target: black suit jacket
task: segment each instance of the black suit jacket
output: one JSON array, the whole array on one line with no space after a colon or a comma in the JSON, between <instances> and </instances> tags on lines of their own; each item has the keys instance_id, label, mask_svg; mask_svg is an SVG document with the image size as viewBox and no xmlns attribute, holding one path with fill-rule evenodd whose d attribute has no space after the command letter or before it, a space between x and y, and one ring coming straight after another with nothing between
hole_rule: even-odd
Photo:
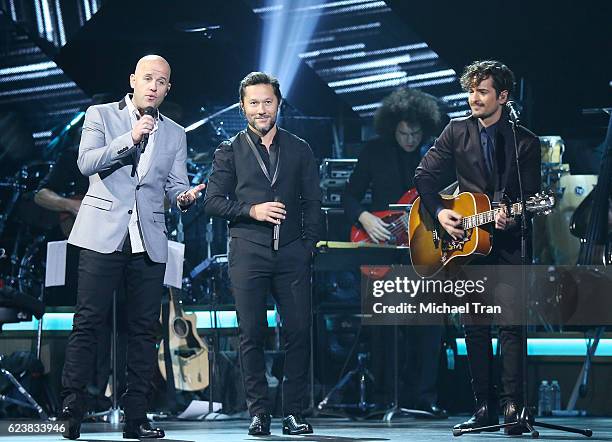
<instances>
[{"instance_id":1,"label":"black suit jacket","mask_svg":"<svg viewBox=\"0 0 612 442\"><path fill-rule=\"evenodd\" d=\"M472 116L451 120L433 146L427 153L416 170L415 183L425 207L432 216L442 207L437 182L438 177L454 164L460 192L466 191L487 194L492 200L496 192L503 191L513 203L520 199L514 140L511 126L504 112L498 124L496 139L494 170L491 178L487 181L479 131L478 120ZM526 198L538 192L541 186L541 159L539 138L527 129L518 126L517 135L519 159L523 188ZM495 230L493 240L494 252L501 252L503 262L515 263L520 256L520 229L518 225L506 231Z\"/></svg>"},{"instance_id":2,"label":"black suit jacket","mask_svg":"<svg viewBox=\"0 0 612 442\"><path fill-rule=\"evenodd\" d=\"M207 187L204 202L207 215L223 217L230 222L230 236L239 237L266 246L271 246L273 235L273 224L256 220L250 217L249 212L252 205L272 201L277 197L284 203L287 214L280 227L280 246L284 245L300 237L308 241L313 248L319 238L321 197L318 171L312 150L306 142L285 130L279 128L274 141L279 147L278 178L273 186L262 171L256 158L245 138L244 130L231 139L222 143L215 152L212 171Z\"/></svg>"}]
</instances>

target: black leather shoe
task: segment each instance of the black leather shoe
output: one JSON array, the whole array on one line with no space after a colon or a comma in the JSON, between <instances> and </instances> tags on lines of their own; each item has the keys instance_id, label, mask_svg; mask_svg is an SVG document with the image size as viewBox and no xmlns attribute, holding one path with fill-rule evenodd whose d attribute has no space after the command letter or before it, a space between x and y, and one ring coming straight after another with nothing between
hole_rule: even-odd
<instances>
[{"instance_id":1,"label":"black leather shoe","mask_svg":"<svg viewBox=\"0 0 612 442\"><path fill-rule=\"evenodd\" d=\"M499 418L497 412L497 407L491 403L486 401L484 401L479 404L477 409L473 416L468 420L453 427L454 430L459 430L476 428L500 424L499 423ZM498 429L489 429L488 431L498 431Z\"/></svg>"},{"instance_id":2,"label":"black leather shoe","mask_svg":"<svg viewBox=\"0 0 612 442\"><path fill-rule=\"evenodd\" d=\"M58 420L67 422L67 426L64 430L62 434L64 438L74 440L80 438L80 428L84 415L84 407L85 405L84 398L80 393L72 392L66 396L63 401L63 407L58 417Z\"/></svg>"},{"instance_id":3,"label":"black leather shoe","mask_svg":"<svg viewBox=\"0 0 612 442\"><path fill-rule=\"evenodd\" d=\"M293 435L308 434L313 433L313 429L310 423L309 423L300 415L292 415L290 414L285 417L282 422L282 430L283 434L288 435Z\"/></svg>"},{"instance_id":4,"label":"black leather shoe","mask_svg":"<svg viewBox=\"0 0 612 442\"><path fill-rule=\"evenodd\" d=\"M77 408L73 406L68 405L64 406L58 417L58 420L67 422L67 427L63 430L62 436L67 439L75 440L80 437L80 428L83 415L79 412Z\"/></svg>"},{"instance_id":5,"label":"black leather shoe","mask_svg":"<svg viewBox=\"0 0 612 442\"><path fill-rule=\"evenodd\" d=\"M270 428L271 418L269 414L265 413L258 413L253 416L248 430L248 435L261 436L270 435Z\"/></svg>"},{"instance_id":6,"label":"black leather shoe","mask_svg":"<svg viewBox=\"0 0 612 442\"><path fill-rule=\"evenodd\" d=\"M519 414L521 411L516 402L509 402L504 405L504 423L516 422L519 418ZM503 428L506 435L521 435L525 433L530 433L526 426L522 425L516 425L512 426Z\"/></svg>"},{"instance_id":7,"label":"black leather shoe","mask_svg":"<svg viewBox=\"0 0 612 442\"><path fill-rule=\"evenodd\" d=\"M435 403L431 404L423 403L417 405L416 409L420 411L426 412L422 415L414 416L418 418L431 419L447 419L448 417L447 411L439 407Z\"/></svg>"},{"instance_id":8,"label":"black leather shoe","mask_svg":"<svg viewBox=\"0 0 612 442\"><path fill-rule=\"evenodd\" d=\"M147 420L126 420L124 427L123 434L123 438L136 439L156 439L165 438L165 431L159 428L154 428L151 423Z\"/></svg>"}]
</instances>

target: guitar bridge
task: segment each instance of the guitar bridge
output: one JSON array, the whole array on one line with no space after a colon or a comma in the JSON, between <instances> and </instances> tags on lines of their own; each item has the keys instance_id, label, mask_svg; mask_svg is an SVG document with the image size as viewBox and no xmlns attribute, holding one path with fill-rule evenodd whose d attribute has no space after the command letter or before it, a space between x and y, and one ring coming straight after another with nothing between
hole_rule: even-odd
<instances>
[{"instance_id":1,"label":"guitar bridge","mask_svg":"<svg viewBox=\"0 0 612 442\"><path fill-rule=\"evenodd\" d=\"M458 240L452 239L452 237L448 236L442 242L442 251L447 252L460 251L464 249L464 245L471 239L473 229L469 229L465 231L463 238Z\"/></svg>"},{"instance_id":2,"label":"guitar bridge","mask_svg":"<svg viewBox=\"0 0 612 442\"><path fill-rule=\"evenodd\" d=\"M438 248L440 243L440 239L439 234L437 229L433 229L432 235L433 243L435 248Z\"/></svg>"}]
</instances>

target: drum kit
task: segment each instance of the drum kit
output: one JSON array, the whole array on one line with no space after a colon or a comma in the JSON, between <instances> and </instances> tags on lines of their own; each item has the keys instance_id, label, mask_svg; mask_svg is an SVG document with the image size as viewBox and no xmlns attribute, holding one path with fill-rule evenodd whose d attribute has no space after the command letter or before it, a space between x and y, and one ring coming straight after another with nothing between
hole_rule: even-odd
<instances>
[{"instance_id":1,"label":"drum kit","mask_svg":"<svg viewBox=\"0 0 612 442\"><path fill-rule=\"evenodd\" d=\"M34 194L40 182L53 168L54 162L36 162L24 166L15 174L0 180L0 246L6 250L6 254L0 264L0 285L7 285L38 298L41 292L44 281L45 261L47 234L57 225L58 219L57 214L43 209L34 203Z\"/></svg>"},{"instance_id":2,"label":"drum kit","mask_svg":"<svg viewBox=\"0 0 612 442\"><path fill-rule=\"evenodd\" d=\"M535 264L568 265L576 265L580 246L580 239L571 234L570 227L572 216L580 204L586 199L597 183L597 175L571 175L569 165L562 162L565 148L562 138L558 136L540 136L542 167L542 188L546 190L553 190L557 199L557 207L548 217L538 217L534 219L533 240L533 259Z\"/></svg>"}]
</instances>

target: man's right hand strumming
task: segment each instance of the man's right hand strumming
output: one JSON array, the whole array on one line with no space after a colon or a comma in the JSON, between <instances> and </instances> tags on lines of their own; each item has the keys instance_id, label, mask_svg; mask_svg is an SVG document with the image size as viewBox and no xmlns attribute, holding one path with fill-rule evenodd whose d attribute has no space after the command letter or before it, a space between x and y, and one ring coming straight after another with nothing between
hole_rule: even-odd
<instances>
[{"instance_id":1,"label":"man's right hand strumming","mask_svg":"<svg viewBox=\"0 0 612 442\"><path fill-rule=\"evenodd\" d=\"M140 143L144 134L150 134L155 126L155 121L153 117L149 115L143 115L136 123L133 128L131 134L134 145Z\"/></svg>"},{"instance_id":2,"label":"man's right hand strumming","mask_svg":"<svg viewBox=\"0 0 612 442\"><path fill-rule=\"evenodd\" d=\"M448 209L442 209L438 214L438 220L447 233L455 239L461 239L464 235L464 230L461 228L462 224L462 215L452 210Z\"/></svg>"},{"instance_id":3,"label":"man's right hand strumming","mask_svg":"<svg viewBox=\"0 0 612 442\"><path fill-rule=\"evenodd\" d=\"M259 221L263 221L270 222L274 224L280 224L281 220L285 219L286 212L284 203L278 202L273 202L267 202L254 205L250 208L249 215L253 218Z\"/></svg>"},{"instance_id":4,"label":"man's right hand strumming","mask_svg":"<svg viewBox=\"0 0 612 442\"><path fill-rule=\"evenodd\" d=\"M368 234L369 236L375 243L384 242L391 238L391 232L386 228L390 225L382 220L369 212L365 211L360 214L358 219L361 224Z\"/></svg>"}]
</instances>

